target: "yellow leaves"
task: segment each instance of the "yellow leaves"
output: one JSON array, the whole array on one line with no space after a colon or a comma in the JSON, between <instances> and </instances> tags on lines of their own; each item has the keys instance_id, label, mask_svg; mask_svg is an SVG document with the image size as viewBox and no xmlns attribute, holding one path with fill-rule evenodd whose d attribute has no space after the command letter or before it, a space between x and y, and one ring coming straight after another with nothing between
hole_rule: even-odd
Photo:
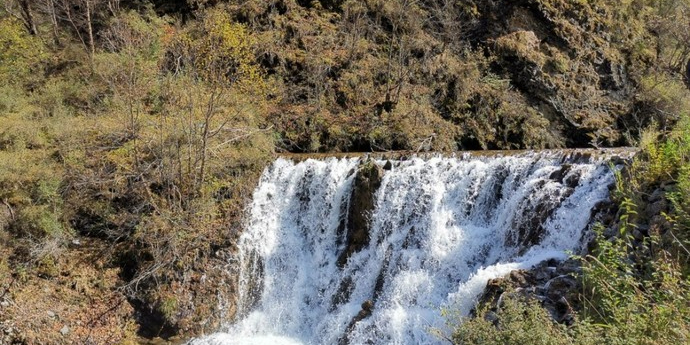
<instances>
[{"instance_id":1,"label":"yellow leaves","mask_svg":"<svg viewBox=\"0 0 690 345\"><path fill-rule=\"evenodd\" d=\"M5 50L13 48L17 50L24 49L28 48L25 31L21 25L18 21L12 18L4 18L0 23L0 28L2 28L3 36L1 41Z\"/></svg>"},{"instance_id":2,"label":"yellow leaves","mask_svg":"<svg viewBox=\"0 0 690 345\"><path fill-rule=\"evenodd\" d=\"M183 66L188 73L208 83L223 87L233 86L241 91L260 91L266 87L261 70L255 61L253 49L256 43L256 39L243 24L234 23L226 12L215 9L207 11L200 23L177 36L172 43L174 54L179 55L185 65Z\"/></svg>"},{"instance_id":3,"label":"yellow leaves","mask_svg":"<svg viewBox=\"0 0 690 345\"><path fill-rule=\"evenodd\" d=\"M690 113L690 93L685 85L679 80L673 76L661 74L646 76L642 78L638 97L646 102L653 105L659 113L656 120L659 121L661 126L665 126L667 121L678 119L682 113Z\"/></svg>"},{"instance_id":4,"label":"yellow leaves","mask_svg":"<svg viewBox=\"0 0 690 345\"><path fill-rule=\"evenodd\" d=\"M32 67L46 57L41 42L36 38L28 35L20 22L13 18L7 17L0 19L0 82L11 84L23 79L30 71Z\"/></svg>"},{"instance_id":5,"label":"yellow leaves","mask_svg":"<svg viewBox=\"0 0 690 345\"><path fill-rule=\"evenodd\" d=\"M141 15L133 11L122 13L116 17L112 18L107 28L100 33L104 41L104 48L111 53L116 53L131 58L135 57L142 60L155 61L159 60L164 52L161 48L165 46L165 41L170 42L174 33L169 24L163 19L154 15Z\"/></svg>"}]
</instances>

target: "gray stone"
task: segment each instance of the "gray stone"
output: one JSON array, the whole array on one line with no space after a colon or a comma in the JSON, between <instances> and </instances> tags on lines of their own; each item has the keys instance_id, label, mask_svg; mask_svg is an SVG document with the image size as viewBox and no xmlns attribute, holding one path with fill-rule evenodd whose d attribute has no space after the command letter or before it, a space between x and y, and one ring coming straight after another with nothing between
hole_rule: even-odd
<instances>
[{"instance_id":1,"label":"gray stone","mask_svg":"<svg viewBox=\"0 0 690 345\"><path fill-rule=\"evenodd\" d=\"M535 270L535 279L538 281L544 281L552 278L552 273L553 271L548 270L548 267L547 269L543 269Z\"/></svg>"},{"instance_id":2,"label":"gray stone","mask_svg":"<svg viewBox=\"0 0 690 345\"><path fill-rule=\"evenodd\" d=\"M488 311L485 315L485 317L484 317L486 321L491 323L494 325L498 325L499 321L499 317L498 316L495 312L491 311Z\"/></svg>"},{"instance_id":3,"label":"gray stone","mask_svg":"<svg viewBox=\"0 0 690 345\"><path fill-rule=\"evenodd\" d=\"M660 189L656 189L650 196L649 198L649 202L655 202L663 199L665 195L665 193L664 191Z\"/></svg>"},{"instance_id":4,"label":"gray stone","mask_svg":"<svg viewBox=\"0 0 690 345\"><path fill-rule=\"evenodd\" d=\"M570 291L574 291L578 287L578 283L576 279L572 276L568 275L561 275L550 280L545 284L544 288L546 292L546 296L553 301L558 301Z\"/></svg>"},{"instance_id":5,"label":"gray stone","mask_svg":"<svg viewBox=\"0 0 690 345\"><path fill-rule=\"evenodd\" d=\"M60 333L64 336L65 336L70 333L70 330L68 326L67 325L63 326L60 330Z\"/></svg>"},{"instance_id":6,"label":"gray stone","mask_svg":"<svg viewBox=\"0 0 690 345\"><path fill-rule=\"evenodd\" d=\"M645 210L648 216L651 216L660 214L668 209L668 205L666 201L662 199L653 203L648 204Z\"/></svg>"},{"instance_id":7,"label":"gray stone","mask_svg":"<svg viewBox=\"0 0 690 345\"><path fill-rule=\"evenodd\" d=\"M578 273L582 270L580 261L575 259L568 259L563 262L556 268L555 273L552 277L559 275L568 275L574 273Z\"/></svg>"},{"instance_id":8,"label":"gray stone","mask_svg":"<svg viewBox=\"0 0 690 345\"><path fill-rule=\"evenodd\" d=\"M55 312L51 311L47 311L47 315L52 318L55 318L56 316Z\"/></svg>"},{"instance_id":9,"label":"gray stone","mask_svg":"<svg viewBox=\"0 0 690 345\"><path fill-rule=\"evenodd\" d=\"M672 191L676 190L676 182L672 181L670 181L662 183L662 187L665 192L674 192Z\"/></svg>"},{"instance_id":10,"label":"gray stone","mask_svg":"<svg viewBox=\"0 0 690 345\"><path fill-rule=\"evenodd\" d=\"M614 224L610 227L608 227L604 230L603 235L603 237L606 239L610 239L617 236L618 235L620 231L620 227L619 224Z\"/></svg>"},{"instance_id":11,"label":"gray stone","mask_svg":"<svg viewBox=\"0 0 690 345\"><path fill-rule=\"evenodd\" d=\"M645 237L645 235L639 230L638 229L634 229L632 232L632 235L634 239L640 241L644 239Z\"/></svg>"}]
</instances>

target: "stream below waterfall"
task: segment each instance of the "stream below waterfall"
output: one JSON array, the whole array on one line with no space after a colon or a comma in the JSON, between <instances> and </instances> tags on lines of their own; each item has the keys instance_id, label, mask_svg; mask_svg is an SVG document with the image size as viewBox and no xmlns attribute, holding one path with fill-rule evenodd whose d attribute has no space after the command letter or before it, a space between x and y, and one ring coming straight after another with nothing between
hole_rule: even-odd
<instances>
[{"instance_id":1,"label":"stream below waterfall","mask_svg":"<svg viewBox=\"0 0 690 345\"><path fill-rule=\"evenodd\" d=\"M339 259L348 246L347 224L355 178L364 158L339 158L310 159L300 162L279 158L265 170L248 209L246 229L240 238L236 264L239 268L238 313L220 332L192 341L195 345L231 344L444 344L444 340L437 335L449 333L442 310L469 312L490 279L502 276L516 269L529 268L547 259L563 259L583 246L596 204L607 199L614 179L609 154L581 155L568 151L544 151L488 157L473 156L418 158L394 161L375 161L383 175L373 197L373 208L369 215L368 242L340 263Z\"/></svg>"}]
</instances>

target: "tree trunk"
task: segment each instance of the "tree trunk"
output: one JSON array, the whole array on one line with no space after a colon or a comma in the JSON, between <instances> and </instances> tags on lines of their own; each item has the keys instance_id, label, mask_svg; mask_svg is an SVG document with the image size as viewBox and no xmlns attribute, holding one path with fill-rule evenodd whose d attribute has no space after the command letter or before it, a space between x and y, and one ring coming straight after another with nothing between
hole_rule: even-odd
<instances>
[{"instance_id":1,"label":"tree trunk","mask_svg":"<svg viewBox=\"0 0 690 345\"><path fill-rule=\"evenodd\" d=\"M64 1L61 2L62 9L68 21L73 28L83 47L88 56L90 55L89 59L90 61L91 67L93 67L93 62L88 43L85 40L82 34L79 26L75 20L70 4Z\"/></svg>"},{"instance_id":2,"label":"tree trunk","mask_svg":"<svg viewBox=\"0 0 690 345\"><path fill-rule=\"evenodd\" d=\"M690 87L690 59L689 59L686 65L685 78L686 85L689 89Z\"/></svg>"},{"instance_id":3,"label":"tree trunk","mask_svg":"<svg viewBox=\"0 0 690 345\"><path fill-rule=\"evenodd\" d=\"M35 36L37 34L37 30L30 2L27 0L20 0L19 2L21 9L21 14L24 21L25 26L30 34Z\"/></svg>"},{"instance_id":4,"label":"tree trunk","mask_svg":"<svg viewBox=\"0 0 690 345\"><path fill-rule=\"evenodd\" d=\"M120 0L108 0L107 4L108 8L111 13L111 15L115 17L120 11Z\"/></svg>"},{"instance_id":5,"label":"tree trunk","mask_svg":"<svg viewBox=\"0 0 690 345\"><path fill-rule=\"evenodd\" d=\"M90 58L92 61L95 54L95 48L93 31L92 18L91 7L92 5L91 0L85 0L86 7L86 11L87 27L89 43L90 54Z\"/></svg>"},{"instance_id":6,"label":"tree trunk","mask_svg":"<svg viewBox=\"0 0 690 345\"><path fill-rule=\"evenodd\" d=\"M56 46L61 46L61 44L59 34L59 30L57 18L57 12L56 7L55 0L49 0L48 9L50 13L51 22L53 30L53 36Z\"/></svg>"}]
</instances>

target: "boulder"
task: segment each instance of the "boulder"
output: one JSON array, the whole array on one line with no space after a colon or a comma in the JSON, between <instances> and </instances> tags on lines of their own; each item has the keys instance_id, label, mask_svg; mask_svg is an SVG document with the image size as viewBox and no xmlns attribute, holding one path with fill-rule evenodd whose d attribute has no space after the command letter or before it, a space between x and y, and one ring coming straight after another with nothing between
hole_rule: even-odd
<instances>
[{"instance_id":1,"label":"boulder","mask_svg":"<svg viewBox=\"0 0 690 345\"><path fill-rule=\"evenodd\" d=\"M500 319L499 308L505 296L538 301L548 311L554 321L570 325L574 319L574 309L578 308L576 295L581 286L576 276L581 269L579 260L568 260L561 262L554 260L549 260L541 263L529 270L514 270L504 277L490 280L479 300L479 304L488 305L491 323L498 323ZM472 315L476 315L474 310Z\"/></svg>"}]
</instances>

